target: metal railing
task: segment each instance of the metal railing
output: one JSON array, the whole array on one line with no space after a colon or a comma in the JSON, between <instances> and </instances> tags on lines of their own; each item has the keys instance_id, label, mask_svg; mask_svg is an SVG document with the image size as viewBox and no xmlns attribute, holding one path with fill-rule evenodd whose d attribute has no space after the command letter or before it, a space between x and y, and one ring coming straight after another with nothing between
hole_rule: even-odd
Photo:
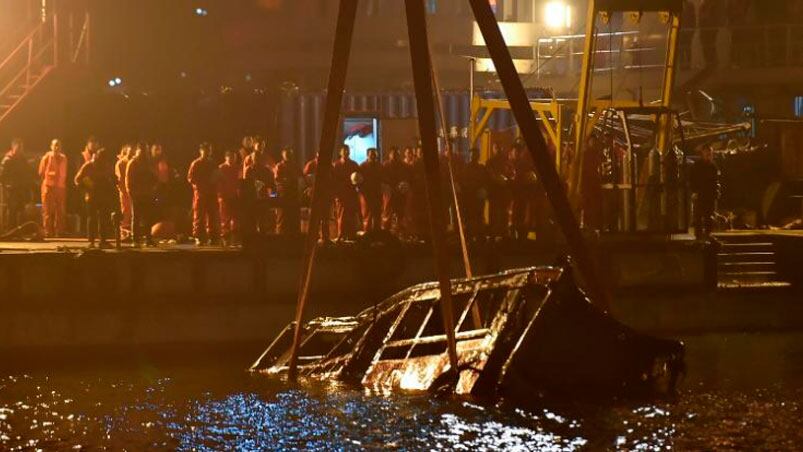
<instances>
[{"instance_id":1,"label":"metal railing","mask_svg":"<svg viewBox=\"0 0 803 452\"><path fill-rule=\"evenodd\" d=\"M597 34L595 46L594 73L605 73L617 70L639 70L655 68L663 68L663 61L666 55L666 37L659 34L644 34L638 31L620 31L616 32L602 32ZM584 34L543 37L537 40L535 51L536 65L536 75L560 75L579 74L582 68L583 54L585 38Z\"/></svg>"},{"instance_id":2,"label":"metal railing","mask_svg":"<svg viewBox=\"0 0 803 452\"><path fill-rule=\"evenodd\" d=\"M53 68L59 65L62 50L68 62L75 64L80 60L89 63L90 17L88 13L83 15L79 35L75 34L75 15L68 16L68 36L59 31L59 15L48 16L45 21L37 22L29 32L5 56L0 63L0 123L6 118Z\"/></svg>"},{"instance_id":3,"label":"metal railing","mask_svg":"<svg viewBox=\"0 0 803 452\"><path fill-rule=\"evenodd\" d=\"M55 20L51 22L40 22L0 63L0 122L4 119L38 82L57 62L57 49L55 37L56 24Z\"/></svg>"},{"instance_id":4,"label":"metal railing","mask_svg":"<svg viewBox=\"0 0 803 452\"><path fill-rule=\"evenodd\" d=\"M678 48L678 66L680 70L702 69L706 67L741 68L803 67L803 25L788 25L743 26L687 29L681 30ZM598 33L597 38L594 65L595 74L616 70L642 70L663 68L663 60L666 55L666 37L659 34L641 34L637 31L620 31L622 32ZM577 74L581 71L584 34L551 36L539 38L534 49L537 76L559 76Z\"/></svg>"}]
</instances>

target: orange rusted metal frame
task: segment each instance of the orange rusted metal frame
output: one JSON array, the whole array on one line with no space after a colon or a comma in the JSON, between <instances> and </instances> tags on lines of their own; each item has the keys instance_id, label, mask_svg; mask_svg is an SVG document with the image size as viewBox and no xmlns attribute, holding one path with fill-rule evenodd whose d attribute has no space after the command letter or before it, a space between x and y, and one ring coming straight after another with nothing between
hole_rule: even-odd
<instances>
[{"instance_id":1,"label":"orange rusted metal frame","mask_svg":"<svg viewBox=\"0 0 803 452\"><path fill-rule=\"evenodd\" d=\"M297 375L298 354L301 341L301 332L305 306L308 301L320 227L329 206L328 199L329 180L330 176L334 149L338 133L338 125L350 54L358 0L341 0L339 6L331 68L328 83L327 100L322 132L317 159L317 167L313 190L310 219L305 246L305 251L299 288L298 302L296 309L292 348L288 371L288 376L292 381Z\"/></svg>"},{"instance_id":2,"label":"orange rusted metal frame","mask_svg":"<svg viewBox=\"0 0 803 452\"><path fill-rule=\"evenodd\" d=\"M540 131L522 83L518 75L494 14L487 0L470 0L472 10L498 74L525 142L532 156L539 178L543 185L555 214L555 218L567 241L571 252L585 280L594 302L605 310L609 304L609 295L598 276L596 265L580 229L562 181L556 169L544 138Z\"/></svg>"}]
</instances>

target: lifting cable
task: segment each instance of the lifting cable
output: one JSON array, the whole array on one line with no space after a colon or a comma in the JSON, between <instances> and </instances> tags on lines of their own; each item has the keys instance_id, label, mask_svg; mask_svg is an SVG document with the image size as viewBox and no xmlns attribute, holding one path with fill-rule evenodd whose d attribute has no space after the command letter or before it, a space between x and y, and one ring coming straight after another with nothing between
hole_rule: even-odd
<instances>
[{"instance_id":1,"label":"lifting cable","mask_svg":"<svg viewBox=\"0 0 803 452\"><path fill-rule=\"evenodd\" d=\"M458 197L457 188L453 162L454 155L451 142L448 135L446 121L444 103L439 84L439 79L434 61L430 43L430 49L429 54L432 77L433 87L436 94L436 107L440 122L441 133L444 139L447 155L447 164L454 207L457 225L458 234L460 239L461 249L466 278L473 278L473 273L468 248L464 221L461 213L459 195ZM482 327L482 321L480 312L476 302L472 306L472 318L477 329Z\"/></svg>"}]
</instances>

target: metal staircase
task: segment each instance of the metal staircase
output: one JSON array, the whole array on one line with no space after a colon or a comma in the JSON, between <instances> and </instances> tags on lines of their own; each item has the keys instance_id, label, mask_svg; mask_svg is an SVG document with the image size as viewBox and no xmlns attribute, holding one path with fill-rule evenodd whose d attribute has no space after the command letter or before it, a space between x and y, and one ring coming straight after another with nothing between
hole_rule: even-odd
<instances>
[{"instance_id":1,"label":"metal staircase","mask_svg":"<svg viewBox=\"0 0 803 452\"><path fill-rule=\"evenodd\" d=\"M776 267L775 244L767 240L762 240L750 235L728 234L716 234L721 246L717 261L718 265L718 288L723 289L789 287L791 285L779 277Z\"/></svg>"},{"instance_id":2,"label":"metal staircase","mask_svg":"<svg viewBox=\"0 0 803 452\"><path fill-rule=\"evenodd\" d=\"M89 52L89 15L85 15L79 37L73 43L73 29L74 17L70 17L69 38L65 40L63 34L60 34L57 15L53 14L33 25L29 32L5 56L1 55L0 70L0 125L8 118L23 102L60 64L60 43L64 45L70 63L77 63L83 56L88 62Z\"/></svg>"}]
</instances>

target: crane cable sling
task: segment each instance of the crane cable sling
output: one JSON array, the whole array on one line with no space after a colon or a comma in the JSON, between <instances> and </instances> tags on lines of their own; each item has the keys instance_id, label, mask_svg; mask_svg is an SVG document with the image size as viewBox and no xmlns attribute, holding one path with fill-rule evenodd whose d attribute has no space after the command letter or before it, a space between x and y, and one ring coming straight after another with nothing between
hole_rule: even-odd
<instances>
[{"instance_id":1,"label":"crane cable sling","mask_svg":"<svg viewBox=\"0 0 803 452\"><path fill-rule=\"evenodd\" d=\"M452 160L454 155L452 151L452 146L447 133L443 99L438 80L437 71L432 54L431 47L429 54L433 86L437 99L436 105L440 121L441 132L444 138L447 155L447 164L455 213L460 241L462 255L466 276L468 278L472 278L473 274L467 242L464 223L460 207L460 203L458 195ZM472 304L472 318L476 327L481 329L482 325L481 315L477 303Z\"/></svg>"}]
</instances>

